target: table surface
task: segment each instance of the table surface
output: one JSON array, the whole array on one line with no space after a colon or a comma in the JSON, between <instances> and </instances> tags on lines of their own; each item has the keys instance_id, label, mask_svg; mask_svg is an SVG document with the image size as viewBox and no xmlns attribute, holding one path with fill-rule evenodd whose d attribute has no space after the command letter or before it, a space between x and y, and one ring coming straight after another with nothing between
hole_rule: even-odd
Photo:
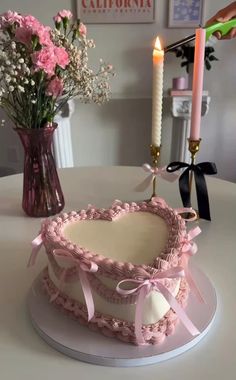
<instances>
[{"instance_id":1,"label":"table surface","mask_svg":"<svg viewBox=\"0 0 236 380\"><path fill-rule=\"evenodd\" d=\"M62 355L46 344L36 333L30 323L26 306L26 297L33 280L45 265L46 259L43 253L39 256L36 266L27 270L26 265L30 252L30 243L39 231L40 219L26 217L21 208L22 182L22 174L0 178L0 249L2 261L0 267L0 372L2 380L25 380L79 378L85 380L93 378L114 380L133 376L137 379L158 379L162 380L177 379L199 379L230 380L235 378L235 357L236 337L235 320L236 304L235 300L236 278L235 274L236 262L235 246L236 242L235 214L236 210L236 184L209 177L207 179L211 205L212 222L198 221L203 233L197 238L199 250L193 260L211 279L215 286L218 297L218 309L215 322L209 333L197 346L178 357L155 365L130 368L118 368L102 367L77 361ZM151 189L142 194L134 192L134 187L144 179L145 174L141 168L131 167L91 167L64 169L59 171L60 178L66 201L65 211L76 210L86 207L88 203L101 207L108 207L114 199L135 200L147 199L150 195ZM160 180L158 184L158 195L164 197L171 207L181 207L177 183L170 183Z\"/></svg>"}]
</instances>

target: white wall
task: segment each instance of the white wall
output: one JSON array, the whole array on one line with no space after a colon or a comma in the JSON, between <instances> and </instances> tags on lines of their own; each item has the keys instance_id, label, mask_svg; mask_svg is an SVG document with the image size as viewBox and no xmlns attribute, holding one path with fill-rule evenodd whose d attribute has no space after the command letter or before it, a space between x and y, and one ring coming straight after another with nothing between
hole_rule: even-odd
<instances>
[{"instance_id":1,"label":"white wall","mask_svg":"<svg viewBox=\"0 0 236 380\"><path fill-rule=\"evenodd\" d=\"M117 75L112 82L113 100L101 107L93 105L76 104L76 111L72 117L73 129L73 146L76 165L111 165L115 164L130 165L139 165L149 159L149 147L151 132L151 93L152 71L152 50L153 42L157 34L161 35L165 45L174 41L179 38L192 33L192 29L173 29L167 28L168 9L168 0L156 0L156 22L152 24L96 25L88 25L89 36L94 38L97 46L90 58L93 65L101 57L115 66ZM212 70L205 73L205 89L209 91L212 98L209 114L202 120L202 144L199 159L215 161L218 167L220 177L236 182L236 119L236 40L230 41L218 42L216 46L216 54L220 61L213 64ZM32 13L44 23L51 24L51 18L59 9L66 8L75 9L75 2L67 0L50 1L46 0L0 0L0 13L10 8L25 13ZM162 163L168 163L171 137L172 120L170 116L168 101L166 102L163 122ZM168 53L166 57L165 68L165 91L171 87L172 77L185 74L184 70L180 68L180 60L175 58L174 54ZM230 2L226 0L205 0L205 20L217 11ZM6 131L0 130L0 160L4 161L9 154L4 153L12 136L5 138ZM17 144L16 137L13 144Z\"/></svg>"}]
</instances>

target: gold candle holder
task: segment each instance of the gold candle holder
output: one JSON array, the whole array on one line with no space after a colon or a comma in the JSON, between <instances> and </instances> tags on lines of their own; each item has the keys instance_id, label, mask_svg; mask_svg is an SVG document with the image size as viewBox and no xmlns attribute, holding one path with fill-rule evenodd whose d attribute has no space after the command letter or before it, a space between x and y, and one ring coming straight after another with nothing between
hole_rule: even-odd
<instances>
[{"instance_id":1,"label":"gold candle holder","mask_svg":"<svg viewBox=\"0 0 236 380\"><path fill-rule=\"evenodd\" d=\"M194 140L188 139L189 144L188 149L191 154L191 165L195 164L195 162L196 156L199 150L200 146L201 139L197 140ZM180 214L186 221L191 220L192 220L193 214L194 213L188 212L184 212ZM192 170L190 172L189 183L190 201L191 203L191 194L192 188L193 176L194 174ZM197 209L195 211L197 215L197 218L199 218Z\"/></svg>"},{"instance_id":2,"label":"gold candle holder","mask_svg":"<svg viewBox=\"0 0 236 380\"><path fill-rule=\"evenodd\" d=\"M188 149L191 154L191 165L195 164L195 162L196 156L200 148L201 139L195 140L188 139L189 145ZM191 194L193 178L193 172L192 169L190 173L189 186L190 194Z\"/></svg>"},{"instance_id":3,"label":"gold candle holder","mask_svg":"<svg viewBox=\"0 0 236 380\"><path fill-rule=\"evenodd\" d=\"M161 146L150 145L150 150L152 159L153 167L157 168L159 163L160 155ZM155 197L156 195L156 175L153 180L153 190L152 197Z\"/></svg>"}]
</instances>

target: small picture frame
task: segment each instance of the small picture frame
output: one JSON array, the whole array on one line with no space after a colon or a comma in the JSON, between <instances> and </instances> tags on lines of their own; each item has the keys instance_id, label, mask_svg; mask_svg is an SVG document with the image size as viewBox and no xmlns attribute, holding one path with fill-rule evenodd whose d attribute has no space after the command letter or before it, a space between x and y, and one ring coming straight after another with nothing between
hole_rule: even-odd
<instances>
[{"instance_id":1,"label":"small picture frame","mask_svg":"<svg viewBox=\"0 0 236 380\"><path fill-rule=\"evenodd\" d=\"M198 27L203 24L204 10L204 0L169 0L169 7L168 28L194 28Z\"/></svg>"}]
</instances>

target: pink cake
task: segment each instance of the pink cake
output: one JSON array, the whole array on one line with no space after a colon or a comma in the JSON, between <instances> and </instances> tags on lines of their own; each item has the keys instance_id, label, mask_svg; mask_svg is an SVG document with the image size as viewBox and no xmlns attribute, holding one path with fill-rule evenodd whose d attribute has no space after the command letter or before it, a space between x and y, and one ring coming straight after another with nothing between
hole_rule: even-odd
<instances>
[{"instance_id":1,"label":"pink cake","mask_svg":"<svg viewBox=\"0 0 236 380\"><path fill-rule=\"evenodd\" d=\"M43 222L40 234L33 242L34 247L30 262L32 264L40 247L44 245L48 259L48 266L44 269L43 286L51 302L82 324L95 331L99 331L108 337L115 337L123 341L138 344L159 344L169 335L174 332L176 323L180 320L193 336L199 332L183 309L186 305L189 291L190 275L188 268L188 259L196 250L196 245L191 241L194 234L187 234L184 221L175 209L171 209L161 198L154 198L150 201L138 203L124 203L117 201L108 209L97 209L90 206L87 210L65 213Z\"/></svg>"}]
</instances>

